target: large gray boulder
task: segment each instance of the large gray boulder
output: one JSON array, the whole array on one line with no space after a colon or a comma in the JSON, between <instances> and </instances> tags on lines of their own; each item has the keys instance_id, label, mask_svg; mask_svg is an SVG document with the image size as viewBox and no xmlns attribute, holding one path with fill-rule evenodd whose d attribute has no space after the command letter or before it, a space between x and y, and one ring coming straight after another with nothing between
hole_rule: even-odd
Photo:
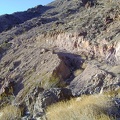
<instances>
[{"instance_id":1,"label":"large gray boulder","mask_svg":"<svg viewBox=\"0 0 120 120\"><path fill-rule=\"evenodd\" d=\"M88 64L88 65L84 71L73 80L70 84L69 88L71 89L74 96L79 96L83 94L89 94L102 93L103 91L112 90L118 90L116 89L120 88L119 81L120 83L120 79L119 77L115 77L112 73L107 72L103 70L96 65Z\"/></svg>"}]
</instances>

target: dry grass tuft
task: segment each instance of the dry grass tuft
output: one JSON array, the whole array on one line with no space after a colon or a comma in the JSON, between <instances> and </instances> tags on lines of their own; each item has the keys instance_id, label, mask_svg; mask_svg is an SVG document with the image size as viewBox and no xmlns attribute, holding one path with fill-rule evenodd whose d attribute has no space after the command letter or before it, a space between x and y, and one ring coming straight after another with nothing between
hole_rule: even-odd
<instances>
[{"instance_id":1,"label":"dry grass tuft","mask_svg":"<svg viewBox=\"0 0 120 120\"><path fill-rule=\"evenodd\" d=\"M117 96L119 99L120 97L120 88L116 90L112 90L103 92L104 95L108 96L113 98Z\"/></svg>"},{"instance_id":2,"label":"dry grass tuft","mask_svg":"<svg viewBox=\"0 0 120 120\"><path fill-rule=\"evenodd\" d=\"M49 88L57 86L57 85L59 82L59 78L51 76L52 77L45 76L41 82L41 87L43 87L45 89L49 89Z\"/></svg>"},{"instance_id":3,"label":"dry grass tuft","mask_svg":"<svg viewBox=\"0 0 120 120\"><path fill-rule=\"evenodd\" d=\"M74 71L74 75L75 77L79 75L83 72L83 69L76 69L78 70Z\"/></svg>"},{"instance_id":4,"label":"dry grass tuft","mask_svg":"<svg viewBox=\"0 0 120 120\"><path fill-rule=\"evenodd\" d=\"M102 95L93 95L89 96L84 96L80 98L69 100L71 101L65 102L61 102L57 104L55 104L51 106L47 109L47 116L48 120L112 120L112 118L111 118L107 115L107 111L111 106L112 108L113 104L110 99L106 96Z\"/></svg>"},{"instance_id":5,"label":"dry grass tuft","mask_svg":"<svg viewBox=\"0 0 120 120\"><path fill-rule=\"evenodd\" d=\"M19 120L21 116L21 112L19 108L18 108L14 106L11 105L7 106L0 110L0 120Z\"/></svg>"}]
</instances>

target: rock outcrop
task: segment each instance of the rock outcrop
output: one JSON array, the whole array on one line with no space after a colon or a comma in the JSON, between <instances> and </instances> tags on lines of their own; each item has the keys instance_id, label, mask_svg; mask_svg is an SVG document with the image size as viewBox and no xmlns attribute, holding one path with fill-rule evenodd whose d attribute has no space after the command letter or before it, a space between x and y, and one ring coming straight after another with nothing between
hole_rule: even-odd
<instances>
[{"instance_id":1,"label":"rock outcrop","mask_svg":"<svg viewBox=\"0 0 120 120\"><path fill-rule=\"evenodd\" d=\"M120 63L120 42L118 42L116 48L116 49L115 53L116 51L115 55L116 59L119 65Z\"/></svg>"},{"instance_id":2,"label":"rock outcrop","mask_svg":"<svg viewBox=\"0 0 120 120\"><path fill-rule=\"evenodd\" d=\"M60 101L68 100L71 97L76 97L80 96L84 94L103 94L108 91L113 91L118 93L120 86L120 26L120 8L119 1L114 1L109 3L107 0L61 0L57 0L45 6L41 6L41 5L23 12L14 13L11 15L4 15L0 16L0 97L1 107L6 106L6 104L11 104L16 106L20 108L25 119L42 119L39 117L44 116L45 118L45 111L47 107ZM118 99L120 98L116 93L114 99ZM119 101L116 100L116 104L119 105Z\"/></svg>"},{"instance_id":3,"label":"rock outcrop","mask_svg":"<svg viewBox=\"0 0 120 120\"><path fill-rule=\"evenodd\" d=\"M114 90L112 91L116 90L115 91L120 88L119 84L120 80L120 78L119 77L115 77L112 73L106 72L106 71L101 69L99 66L98 64L98 66L93 64L94 65L88 64L84 71L71 82L70 86L69 86L72 91L74 95L75 96L79 96L83 94L96 94L101 93L107 91Z\"/></svg>"},{"instance_id":4,"label":"rock outcrop","mask_svg":"<svg viewBox=\"0 0 120 120\"><path fill-rule=\"evenodd\" d=\"M31 119L33 118L36 119L44 118L45 116L45 112L47 107L53 104L64 100L65 102L65 100L69 100L72 96L73 97L71 90L66 88L53 88L46 90L42 89L44 88L37 87L32 90L30 92L25 98L25 101L18 106L22 106L24 110L24 111L23 115L26 116ZM28 114L29 112L29 116Z\"/></svg>"}]
</instances>

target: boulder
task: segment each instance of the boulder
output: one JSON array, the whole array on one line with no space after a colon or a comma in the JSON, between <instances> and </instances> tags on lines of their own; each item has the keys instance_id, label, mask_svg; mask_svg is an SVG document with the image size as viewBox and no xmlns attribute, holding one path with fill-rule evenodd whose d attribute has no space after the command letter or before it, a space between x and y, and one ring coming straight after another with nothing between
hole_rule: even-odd
<instances>
[{"instance_id":1,"label":"boulder","mask_svg":"<svg viewBox=\"0 0 120 120\"><path fill-rule=\"evenodd\" d=\"M119 83L120 81L119 77L115 77L112 73L109 73L103 70L96 65L88 64L88 65L82 73L75 78L73 80L70 84L69 88L71 89L74 96L79 96L83 94L89 94L102 93L103 91L112 90L116 90L120 87Z\"/></svg>"},{"instance_id":2,"label":"boulder","mask_svg":"<svg viewBox=\"0 0 120 120\"><path fill-rule=\"evenodd\" d=\"M119 41L116 47L116 52L115 56L118 64L120 64L120 43Z\"/></svg>"},{"instance_id":3,"label":"boulder","mask_svg":"<svg viewBox=\"0 0 120 120\"><path fill-rule=\"evenodd\" d=\"M73 97L71 90L66 88L52 88L48 90L45 90L42 95L42 107L45 108L50 105L57 102L64 100L68 100L72 97Z\"/></svg>"},{"instance_id":4,"label":"boulder","mask_svg":"<svg viewBox=\"0 0 120 120\"><path fill-rule=\"evenodd\" d=\"M46 108L54 103L64 100L68 100L72 97L73 97L71 90L66 88L53 88L46 90L41 89L43 88L36 87L38 88L34 88L33 91L26 96L25 101L27 107L30 112L33 116L33 118L39 117L43 117L45 114L45 110Z\"/></svg>"}]
</instances>

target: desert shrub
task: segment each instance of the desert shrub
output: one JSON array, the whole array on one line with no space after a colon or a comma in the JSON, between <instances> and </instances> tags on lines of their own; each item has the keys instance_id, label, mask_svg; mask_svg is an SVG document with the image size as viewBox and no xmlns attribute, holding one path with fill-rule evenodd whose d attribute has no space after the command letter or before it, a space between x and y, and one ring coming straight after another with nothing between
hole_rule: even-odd
<instances>
[{"instance_id":1,"label":"desert shrub","mask_svg":"<svg viewBox=\"0 0 120 120\"><path fill-rule=\"evenodd\" d=\"M0 47L0 54L1 54L10 48L11 44L12 43L5 42L1 44Z\"/></svg>"},{"instance_id":2,"label":"desert shrub","mask_svg":"<svg viewBox=\"0 0 120 120\"><path fill-rule=\"evenodd\" d=\"M0 110L0 120L19 120L21 116L21 112L19 108L18 108L14 106L11 105L7 106Z\"/></svg>"},{"instance_id":3,"label":"desert shrub","mask_svg":"<svg viewBox=\"0 0 120 120\"><path fill-rule=\"evenodd\" d=\"M51 106L47 109L47 115L46 115L48 119L49 120L112 120L112 118L108 115L107 114L107 110L113 105L109 98L103 95L93 95L89 96L84 96L76 99L72 99L72 100L66 102L62 102L55 104Z\"/></svg>"},{"instance_id":4,"label":"desert shrub","mask_svg":"<svg viewBox=\"0 0 120 120\"><path fill-rule=\"evenodd\" d=\"M83 71L83 69L78 69L74 71L74 75L75 77L82 73Z\"/></svg>"},{"instance_id":5,"label":"desert shrub","mask_svg":"<svg viewBox=\"0 0 120 120\"><path fill-rule=\"evenodd\" d=\"M49 76L44 76L44 77L41 82L40 86L44 88L45 89L47 89L55 87L64 87L65 86L65 82L60 80L60 78L55 76L47 77Z\"/></svg>"}]
</instances>

